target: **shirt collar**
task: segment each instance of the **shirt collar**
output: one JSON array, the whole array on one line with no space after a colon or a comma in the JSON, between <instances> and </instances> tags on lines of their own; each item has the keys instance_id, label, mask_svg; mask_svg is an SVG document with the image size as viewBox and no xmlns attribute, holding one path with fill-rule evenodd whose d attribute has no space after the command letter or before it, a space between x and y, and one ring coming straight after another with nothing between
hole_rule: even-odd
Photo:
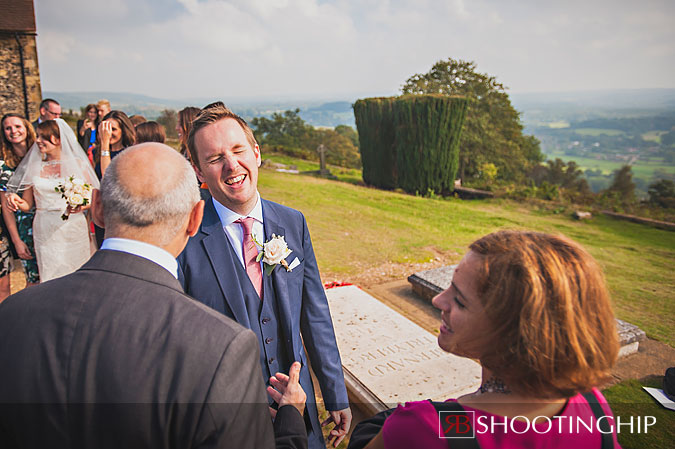
<instances>
[{"instance_id":1,"label":"shirt collar","mask_svg":"<svg viewBox=\"0 0 675 449\"><path fill-rule=\"evenodd\" d=\"M124 252L142 257L159 265L168 271L174 278L178 279L178 264L174 256L162 248L140 241L122 238L108 238L103 241L100 250L112 250Z\"/></svg>"},{"instance_id":2,"label":"shirt collar","mask_svg":"<svg viewBox=\"0 0 675 449\"><path fill-rule=\"evenodd\" d=\"M233 223L240 218L251 217L263 224L263 217L261 199L259 193L256 191L257 200L253 209L246 215L242 215L231 210L217 201L213 196L212 201L223 227L225 227Z\"/></svg>"}]
</instances>

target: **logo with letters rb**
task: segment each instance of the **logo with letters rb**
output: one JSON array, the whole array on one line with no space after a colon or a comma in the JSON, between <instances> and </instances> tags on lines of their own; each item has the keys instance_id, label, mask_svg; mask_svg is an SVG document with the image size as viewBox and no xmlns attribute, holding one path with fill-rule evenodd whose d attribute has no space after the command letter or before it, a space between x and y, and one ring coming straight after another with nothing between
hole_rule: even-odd
<instances>
[{"instance_id":1,"label":"logo with letters rb","mask_svg":"<svg viewBox=\"0 0 675 449\"><path fill-rule=\"evenodd\" d=\"M460 438L475 438L474 415L475 411L439 411L439 438L451 439Z\"/></svg>"}]
</instances>

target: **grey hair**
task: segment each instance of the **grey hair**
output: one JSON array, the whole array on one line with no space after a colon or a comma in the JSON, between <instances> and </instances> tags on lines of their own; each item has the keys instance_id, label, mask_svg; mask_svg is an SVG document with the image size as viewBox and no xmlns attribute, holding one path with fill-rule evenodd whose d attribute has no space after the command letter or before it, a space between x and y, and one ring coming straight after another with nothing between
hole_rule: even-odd
<instances>
[{"instance_id":1,"label":"grey hair","mask_svg":"<svg viewBox=\"0 0 675 449\"><path fill-rule=\"evenodd\" d=\"M180 157L181 170L180 174L164 192L154 197L139 198L130 194L118 178L118 159L124 156L123 152L110 163L101 182L101 198L104 210L104 220L107 226L124 225L136 228L143 228L152 225L159 225L163 228L157 232L158 245L165 245L170 243L185 222L193 207L200 199L198 183L194 170L185 158Z\"/></svg>"}]
</instances>

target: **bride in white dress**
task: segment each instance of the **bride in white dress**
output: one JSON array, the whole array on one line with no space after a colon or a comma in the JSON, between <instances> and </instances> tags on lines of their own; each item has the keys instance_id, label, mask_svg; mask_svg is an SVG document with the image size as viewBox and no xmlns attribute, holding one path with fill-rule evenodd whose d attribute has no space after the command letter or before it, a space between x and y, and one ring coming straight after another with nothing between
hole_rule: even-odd
<instances>
[{"instance_id":1,"label":"bride in white dress","mask_svg":"<svg viewBox=\"0 0 675 449\"><path fill-rule=\"evenodd\" d=\"M37 139L7 184L9 209L27 211L36 206L36 212L33 227L33 236L41 283L73 272L83 265L90 257L92 252L87 221L82 211L89 206L70 209L70 216L66 221L61 218L67 207L66 201L55 188L69 177L74 176L84 180L94 188L99 188L99 182L84 152L79 145L71 128L61 119L39 123L37 130ZM22 196L17 195L18 191L23 191Z\"/></svg>"}]
</instances>

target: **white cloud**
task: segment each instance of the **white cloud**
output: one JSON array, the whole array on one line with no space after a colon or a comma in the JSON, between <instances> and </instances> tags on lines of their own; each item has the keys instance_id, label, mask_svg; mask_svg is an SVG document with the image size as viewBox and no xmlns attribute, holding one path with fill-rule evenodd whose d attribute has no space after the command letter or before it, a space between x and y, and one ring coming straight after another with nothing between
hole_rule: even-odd
<instances>
[{"instance_id":1,"label":"white cloud","mask_svg":"<svg viewBox=\"0 0 675 449\"><path fill-rule=\"evenodd\" d=\"M671 24L675 7L671 2L654 0L637 3L626 1L571 1L548 5L543 2L513 2L493 0L334 0L116 0L61 1L37 0L38 43L43 86L48 90L93 90L129 91L164 97L210 96L299 95L335 96L352 94L394 94L411 74L427 71L434 62L448 57L475 60L480 71L489 72L515 91L547 91L611 87L675 87L668 76L675 70L675 32Z\"/></svg>"}]
</instances>

